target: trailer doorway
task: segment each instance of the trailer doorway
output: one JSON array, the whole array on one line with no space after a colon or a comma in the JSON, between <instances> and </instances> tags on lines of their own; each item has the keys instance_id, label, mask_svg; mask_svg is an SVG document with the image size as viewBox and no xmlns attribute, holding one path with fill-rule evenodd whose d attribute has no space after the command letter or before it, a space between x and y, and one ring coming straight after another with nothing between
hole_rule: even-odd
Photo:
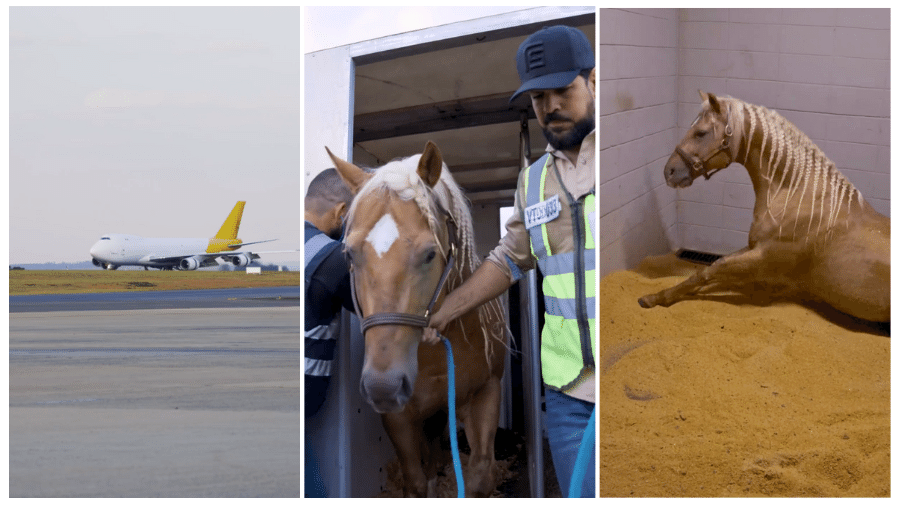
<instances>
[{"instance_id":1,"label":"trailer doorway","mask_svg":"<svg viewBox=\"0 0 900 506\"><path fill-rule=\"evenodd\" d=\"M306 129L305 150L307 181L330 164L325 155L325 144L336 154L361 166L377 167L393 159L420 153L429 139L437 144L450 170L471 201L478 253L483 257L498 243L503 226L499 209L512 205L524 147L530 162L542 155L546 144L526 96L511 105L508 99L519 85L514 59L519 44L529 35L543 26L563 24L580 28L593 42L596 24L594 8L559 7L531 9L392 36L307 55ZM358 384L362 361L362 339L354 318L345 315L345 345L338 353L340 379L334 379L321 419L307 424L307 445L311 442L322 457L319 464L336 497L377 497L386 477L385 463L394 456L378 416L359 398ZM533 364L523 364L521 352L507 363L507 377L500 426L521 431L536 415L525 413L523 368L539 375ZM516 349L522 350L519 295L508 299ZM526 496L544 496L543 486L531 484ZM331 91L327 97L309 89L312 84ZM540 459L530 465L540 470L553 467ZM338 73L324 76L323 69Z\"/></svg>"}]
</instances>

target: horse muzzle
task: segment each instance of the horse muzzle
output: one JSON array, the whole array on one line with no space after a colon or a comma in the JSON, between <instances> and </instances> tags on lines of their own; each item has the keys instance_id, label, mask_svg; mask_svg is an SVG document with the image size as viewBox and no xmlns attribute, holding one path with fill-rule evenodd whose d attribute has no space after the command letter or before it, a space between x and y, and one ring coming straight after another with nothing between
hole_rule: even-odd
<instances>
[{"instance_id":1,"label":"horse muzzle","mask_svg":"<svg viewBox=\"0 0 900 506\"><path fill-rule=\"evenodd\" d=\"M404 344L397 343L392 337L397 330L382 326L368 330L366 349L366 354L360 382L360 391L364 399L379 413L398 412L403 410L413 394L418 371L418 335L413 345L408 346L409 340L401 340Z\"/></svg>"},{"instance_id":2,"label":"horse muzzle","mask_svg":"<svg viewBox=\"0 0 900 506\"><path fill-rule=\"evenodd\" d=\"M360 390L363 397L373 408L378 413L398 412L402 411L412 395L415 378L410 378L404 371L394 370L381 373L373 371L364 371L360 383Z\"/></svg>"},{"instance_id":3,"label":"horse muzzle","mask_svg":"<svg viewBox=\"0 0 900 506\"><path fill-rule=\"evenodd\" d=\"M664 174L667 185L673 188L683 188L691 186L693 179L691 168L685 164L681 157L677 153L673 153L667 162L664 169Z\"/></svg>"}]
</instances>

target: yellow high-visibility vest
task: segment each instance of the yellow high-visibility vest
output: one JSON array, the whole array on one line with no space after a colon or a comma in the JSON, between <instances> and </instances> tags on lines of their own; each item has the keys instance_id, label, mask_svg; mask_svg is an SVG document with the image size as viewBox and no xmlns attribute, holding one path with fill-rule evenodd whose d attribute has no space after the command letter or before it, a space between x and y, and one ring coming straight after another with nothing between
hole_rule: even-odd
<instances>
[{"instance_id":1,"label":"yellow high-visibility vest","mask_svg":"<svg viewBox=\"0 0 900 506\"><path fill-rule=\"evenodd\" d=\"M541 334L541 356L543 383L552 389L565 392L576 386L595 370L596 340L595 300L596 296L595 239L591 222L595 199L594 191L576 200L564 187L552 157L546 154L527 169L523 180L526 203L523 212L523 220L530 235L531 250L544 277L542 287L545 304L544 323ZM548 237L548 228L567 227L571 229L574 251L552 251ZM547 177L555 177L560 193L547 195L545 189ZM571 220L560 219L562 206L568 206Z\"/></svg>"}]
</instances>

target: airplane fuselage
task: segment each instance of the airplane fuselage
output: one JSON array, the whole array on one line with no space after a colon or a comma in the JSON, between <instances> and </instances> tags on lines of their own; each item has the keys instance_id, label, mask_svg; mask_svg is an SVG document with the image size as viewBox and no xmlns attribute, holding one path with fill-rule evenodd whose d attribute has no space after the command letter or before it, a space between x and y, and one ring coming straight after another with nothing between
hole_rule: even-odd
<instances>
[{"instance_id":1,"label":"airplane fuselage","mask_svg":"<svg viewBox=\"0 0 900 506\"><path fill-rule=\"evenodd\" d=\"M212 267L220 265L216 259L220 258L238 267L244 267L260 255L247 251L241 252L235 251L243 246L271 241L271 240L243 243L237 236L245 201L238 201L215 236L209 239L195 238L147 238L126 234L107 234L91 247L90 254L93 258L92 263L107 270L114 270L121 266L142 266L146 268L193 270L203 267Z\"/></svg>"},{"instance_id":2,"label":"airplane fuselage","mask_svg":"<svg viewBox=\"0 0 900 506\"><path fill-rule=\"evenodd\" d=\"M230 252L242 245L239 239L230 240L224 245L222 240L199 238L147 238L126 234L109 234L104 236L89 249L95 265L111 270L121 266L140 266L158 268L175 268L189 270L204 266L215 265L214 259L205 257L202 253ZM194 264L189 260L184 260L194 258ZM227 255L218 255L230 259ZM234 256L247 254L237 253Z\"/></svg>"}]
</instances>

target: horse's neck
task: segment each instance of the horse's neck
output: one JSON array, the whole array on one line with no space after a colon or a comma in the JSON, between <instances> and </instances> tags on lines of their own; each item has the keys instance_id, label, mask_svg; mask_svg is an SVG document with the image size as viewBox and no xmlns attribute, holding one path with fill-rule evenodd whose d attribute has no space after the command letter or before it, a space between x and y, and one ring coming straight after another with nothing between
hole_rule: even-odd
<instances>
[{"instance_id":1,"label":"horse's neck","mask_svg":"<svg viewBox=\"0 0 900 506\"><path fill-rule=\"evenodd\" d=\"M743 131L737 153L734 161L744 166L751 180L758 204L761 196L765 196L769 189L770 180L763 176L762 164L768 165L769 160L763 160L762 145L762 134L751 119L751 111L744 105L743 121Z\"/></svg>"},{"instance_id":2,"label":"horse's neck","mask_svg":"<svg viewBox=\"0 0 900 506\"><path fill-rule=\"evenodd\" d=\"M741 145L735 160L745 166L752 181L756 198L754 213L756 220L766 214L780 227L788 222L809 224L807 230L811 231L814 220L818 220L816 235L823 230L829 230L837 223L847 218L848 214L864 208L865 203L858 190L837 170L832 162L801 132L782 118L760 107L745 106Z\"/></svg>"}]
</instances>

